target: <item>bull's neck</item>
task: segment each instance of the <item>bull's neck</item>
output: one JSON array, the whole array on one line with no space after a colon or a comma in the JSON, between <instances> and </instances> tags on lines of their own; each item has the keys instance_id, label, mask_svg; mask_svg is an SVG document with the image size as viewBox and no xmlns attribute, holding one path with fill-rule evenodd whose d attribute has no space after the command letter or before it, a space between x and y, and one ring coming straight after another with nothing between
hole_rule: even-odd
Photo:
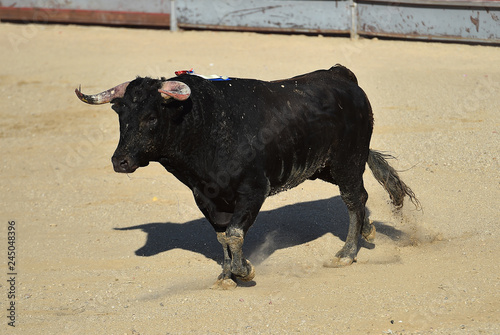
<instances>
[{"instance_id":1,"label":"bull's neck","mask_svg":"<svg viewBox=\"0 0 500 335\"><path fill-rule=\"evenodd\" d=\"M181 122L170 124L163 144L164 149L159 160L162 165L182 182L192 188L195 180L201 180L205 179L204 172L210 169L214 161L214 157L216 148L213 139L211 140L210 136L212 132L213 122L200 113L198 109L192 109L190 113L186 114Z\"/></svg>"}]
</instances>

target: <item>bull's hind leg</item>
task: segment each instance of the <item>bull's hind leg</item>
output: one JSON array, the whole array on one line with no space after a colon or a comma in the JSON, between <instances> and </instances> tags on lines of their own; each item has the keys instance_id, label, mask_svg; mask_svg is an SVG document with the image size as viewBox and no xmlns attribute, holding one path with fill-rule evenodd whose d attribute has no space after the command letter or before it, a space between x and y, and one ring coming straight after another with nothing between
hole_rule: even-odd
<instances>
[{"instance_id":1,"label":"bull's hind leg","mask_svg":"<svg viewBox=\"0 0 500 335\"><path fill-rule=\"evenodd\" d=\"M345 183L339 182L339 186L342 198L347 207L349 216L349 228L345 244L341 250L337 252L334 258L329 262L324 265L328 267L341 267L349 265L356 260L359 239L363 226L367 226L363 230L363 234L368 234L365 236L370 236L372 232L371 224L366 219L366 213L365 206L368 196L363 184L362 175L357 180L353 181L352 179Z\"/></svg>"},{"instance_id":2,"label":"bull's hind leg","mask_svg":"<svg viewBox=\"0 0 500 335\"><path fill-rule=\"evenodd\" d=\"M376 230L375 226L371 223L369 219L368 214L365 214L365 219L362 228L361 234L364 239L368 242L373 242L375 238L376 234Z\"/></svg>"},{"instance_id":3,"label":"bull's hind leg","mask_svg":"<svg viewBox=\"0 0 500 335\"><path fill-rule=\"evenodd\" d=\"M363 205L360 207L365 208L365 204L368 196L362 182L362 177L360 177L361 181L361 185L352 188L355 191L349 191L351 188L349 187L340 187L345 190L342 193L343 200L347 205L347 200L351 203L356 203L355 199L352 201L348 199L357 197L355 195L350 197L348 194L351 193L355 194L360 193L359 202ZM369 221L368 213L365 213L363 223L361 227L361 234L364 239L369 242L373 242L375 238L376 232L375 226ZM338 184L332 175L334 174L327 170L324 170L317 173L310 178L313 179L319 178L323 180L332 184ZM357 215L353 216L356 218L354 227L352 221L353 223L351 212L355 213L359 205L354 205L350 207L353 209L349 210L350 220L350 234L354 234L354 230L357 229ZM341 266L343 265L337 264L328 263L327 266Z\"/></svg>"}]
</instances>

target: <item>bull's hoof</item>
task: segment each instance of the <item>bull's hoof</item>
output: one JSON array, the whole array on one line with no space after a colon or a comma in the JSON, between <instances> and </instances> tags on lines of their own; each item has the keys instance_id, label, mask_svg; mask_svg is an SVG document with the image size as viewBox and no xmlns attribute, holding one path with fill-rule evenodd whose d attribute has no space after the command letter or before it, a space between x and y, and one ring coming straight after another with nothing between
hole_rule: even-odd
<instances>
[{"instance_id":1,"label":"bull's hoof","mask_svg":"<svg viewBox=\"0 0 500 335\"><path fill-rule=\"evenodd\" d=\"M355 259L357 258L346 257L338 258L340 257L336 257L332 259L328 261L327 260L324 264L323 263L324 267L333 268L338 268L345 267L350 265L357 260Z\"/></svg>"},{"instance_id":2,"label":"bull's hoof","mask_svg":"<svg viewBox=\"0 0 500 335\"><path fill-rule=\"evenodd\" d=\"M232 290L236 288L237 287L237 283L233 280L231 278L227 278L225 279L219 279L212 285L211 289L220 290Z\"/></svg>"},{"instance_id":3,"label":"bull's hoof","mask_svg":"<svg viewBox=\"0 0 500 335\"><path fill-rule=\"evenodd\" d=\"M362 236L366 241L371 243L372 242L374 241L376 234L376 229L374 225L372 224L370 224L370 226L371 230L367 233L363 232Z\"/></svg>"},{"instance_id":4,"label":"bull's hoof","mask_svg":"<svg viewBox=\"0 0 500 335\"><path fill-rule=\"evenodd\" d=\"M247 260L247 269L248 267L250 268L248 273L246 276L242 277L239 277L237 278L245 282L252 281L255 276L255 269L251 263Z\"/></svg>"}]
</instances>

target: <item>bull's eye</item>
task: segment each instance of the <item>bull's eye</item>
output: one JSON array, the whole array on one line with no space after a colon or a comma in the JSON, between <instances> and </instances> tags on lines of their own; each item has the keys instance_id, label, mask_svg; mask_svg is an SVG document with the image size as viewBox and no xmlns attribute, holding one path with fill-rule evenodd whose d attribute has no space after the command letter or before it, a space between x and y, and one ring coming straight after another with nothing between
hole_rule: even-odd
<instances>
[{"instance_id":1,"label":"bull's eye","mask_svg":"<svg viewBox=\"0 0 500 335\"><path fill-rule=\"evenodd\" d=\"M156 125L158 121L157 117L155 115L151 115L150 117L149 115L148 122L150 126L152 126Z\"/></svg>"}]
</instances>

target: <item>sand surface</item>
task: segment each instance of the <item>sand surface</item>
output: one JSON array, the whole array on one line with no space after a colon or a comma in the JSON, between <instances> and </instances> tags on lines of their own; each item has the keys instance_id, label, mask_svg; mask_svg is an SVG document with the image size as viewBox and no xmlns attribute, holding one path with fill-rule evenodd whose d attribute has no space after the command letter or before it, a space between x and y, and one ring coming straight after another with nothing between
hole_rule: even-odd
<instances>
[{"instance_id":1,"label":"sand surface","mask_svg":"<svg viewBox=\"0 0 500 335\"><path fill-rule=\"evenodd\" d=\"M266 35L249 33L191 31L172 33L168 31L53 25L19 25L0 23L0 148L1 152L0 215L0 310L2 334L461 334L500 334L500 230L499 219L500 197L500 47L340 38L317 36ZM343 245L347 231L347 214L336 187L320 181L312 181L268 199L246 240L245 253L256 266L255 282L231 291L209 290L220 271L222 251L210 226L202 217L189 190L156 163L128 175L114 173L110 159L119 140L118 118L109 105L91 106L79 102L73 91L79 84L86 93L96 93L138 76L172 77L175 70L194 68L199 73L274 80L329 67L339 62L353 70L374 107L375 125L371 148L392 152L399 160L392 162L420 199L424 211L418 211L408 202L400 214L393 214L387 194L368 171L364 182L370 197L367 205L378 232L374 245L364 244L358 255L358 262L347 268L333 269L321 266ZM16 221L15 329L7 325L10 304L7 261L9 221Z\"/></svg>"}]
</instances>

